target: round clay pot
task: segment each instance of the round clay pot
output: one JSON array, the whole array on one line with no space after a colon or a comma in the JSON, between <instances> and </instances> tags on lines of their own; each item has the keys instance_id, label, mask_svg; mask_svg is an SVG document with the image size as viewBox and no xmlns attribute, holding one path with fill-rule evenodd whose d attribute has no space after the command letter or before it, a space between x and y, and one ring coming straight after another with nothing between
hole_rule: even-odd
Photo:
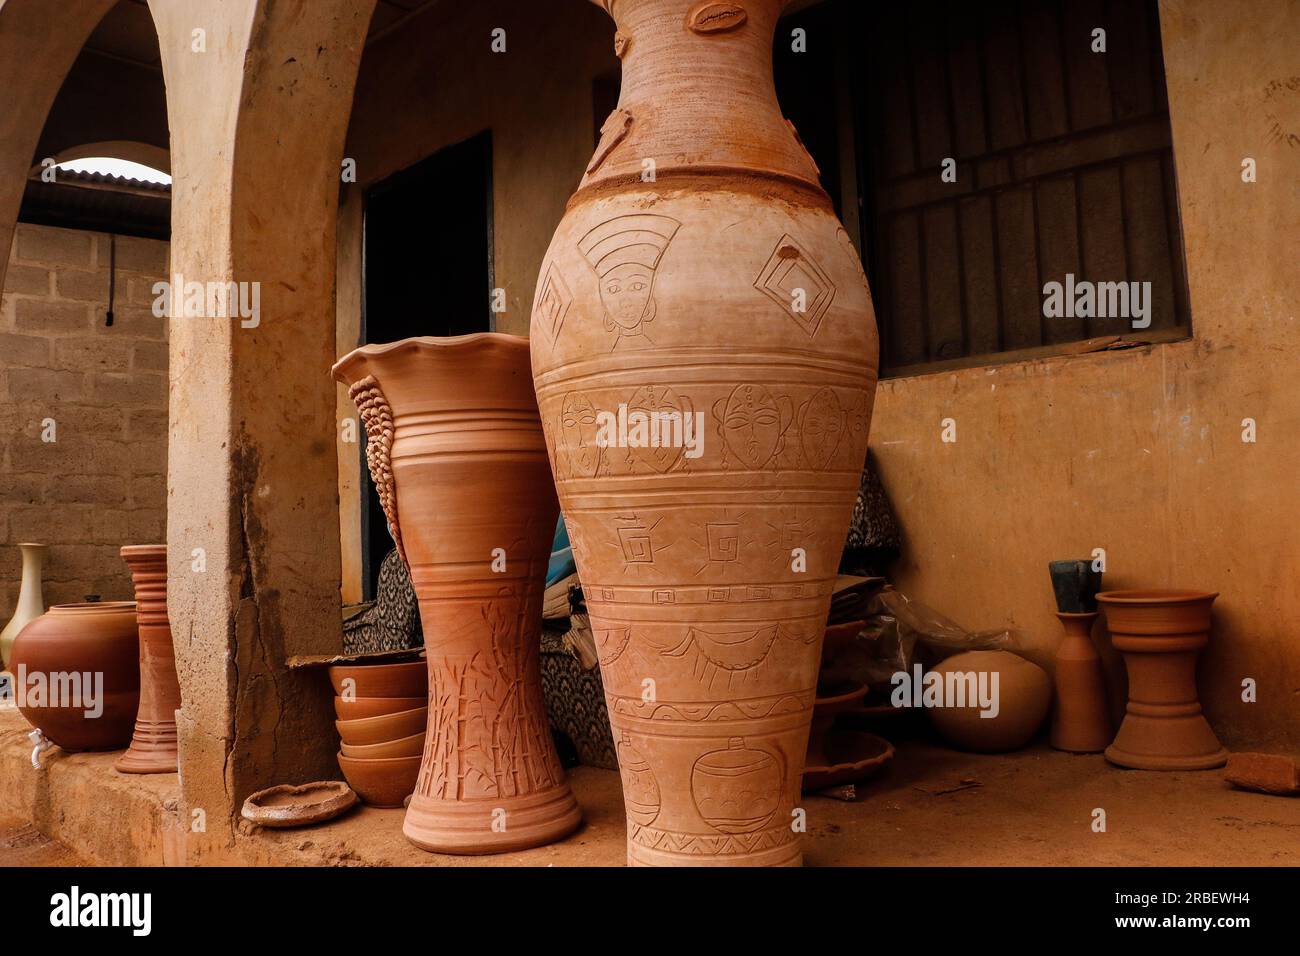
<instances>
[{"instance_id":1,"label":"round clay pot","mask_svg":"<svg viewBox=\"0 0 1300 956\"><path fill-rule=\"evenodd\" d=\"M11 665L20 694L20 709L26 719L65 751L102 751L127 747L140 701L139 642L135 602L98 602L52 606L45 614L28 624L13 642ZM60 685L70 693L35 699L34 680L48 688ZM102 712L89 716L86 690L103 697L91 711L102 707ZM78 686L83 690L80 697L71 694Z\"/></svg>"},{"instance_id":2,"label":"round clay pot","mask_svg":"<svg viewBox=\"0 0 1300 956\"><path fill-rule=\"evenodd\" d=\"M351 700L336 696L333 701L337 719L345 722L364 719L416 709L427 709L428 703L427 697L423 693L417 697L359 697Z\"/></svg>"},{"instance_id":3,"label":"round clay pot","mask_svg":"<svg viewBox=\"0 0 1300 956\"><path fill-rule=\"evenodd\" d=\"M596 637L614 737L640 758L626 797L629 863L652 865L798 865L802 855L789 815L799 803L800 780L830 599L864 463L876 378L877 340L869 291L858 257L795 130L781 115L772 80L772 42L782 0L700 5L692 0L619 0L612 4L622 62L622 95L542 263L530 325L534 381L563 511ZM715 798L732 772L748 779L724 813ZM643 179L647 157L656 160L654 181Z\"/></svg>"},{"instance_id":4,"label":"round clay pot","mask_svg":"<svg viewBox=\"0 0 1300 956\"><path fill-rule=\"evenodd\" d=\"M1003 752L1019 749L1029 742L1046 717L1051 701L1052 681L1041 667L1011 652L994 650L965 652L947 658L929 671L947 679L948 674L988 674L987 687L992 690L992 674L997 673L996 717L982 717L979 702L967 700L967 706L928 707L927 712L932 723L945 740L959 749L975 752Z\"/></svg>"},{"instance_id":5,"label":"round clay pot","mask_svg":"<svg viewBox=\"0 0 1300 956\"><path fill-rule=\"evenodd\" d=\"M447 338L420 338L358 349L335 365L334 376L347 383L367 428L367 461L400 554L407 564L419 603L426 649L429 711L422 769L402 830L415 845L432 851L469 854L507 852L552 842L572 832L582 820L555 750L542 699L539 640L546 573L558 511L529 372L527 339L491 333Z\"/></svg>"},{"instance_id":6,"label":"round clay pot","mask_svg":"<svg viewBox=\"0 0 1300 956\"><path fill-rule=\"evenodd\" d=\"M139 637L140 702L129 749L114 765L119 772L148 774L178 772L176 712L181 706L181 696L176 669L172 636L167 613L167 549L165 545L124 546L120 553L132 572L136 600Z\"/></svg>"},{"instance_id":7,"label":"round clay pot","mask_svg":"<svg viewBox=\"0 0 1300 956\"><path fill-rule=\"evenodd\" d=\"M1222 767L1229 758L1201 711L1196 683L1196 663L1200 650L1208 644L1212 605L1218 593L1189 590L1123 590L1098 593L1097 600L1104 610L1113 645L1123 655L1128 675L1128 698L1125 716L1113 742L1105 750L1106 759L1119 766L1150 770L1201 770Z\"/></svg>"},{"instance_id":8,"label":"round clay pot","mask_svg":"<svg viewBox=\"0 0 1300 956\"><path fill-rule=\"evenodd\" d=\"M1052 748L1074 753L1095 753L1103 751L1113 737L1107 703L1103 665L1091 638L1091 630L1098 612L1067 613L1057 612L1066 633L1056 652L1054 678L1055 694L1050 739Z\"/></svg>"},{"instance_id":9,"label":"round clay pot","mask_svg":"<svg viewBox=\"0 0 1300 956\"><path fill-rule=\"evenodd\" d=\"M336 665L329 667L330 680L337 695L346 699L375 698L397 698L422 697L427 691L427 664L422 660L401 663Z\"/></svg>"},{"instance_id":10,"label":"round clay pot","mask_svg":"<svg viewBox=\"0 0 1300 956\"><path fill-rule=\"evenodd\" d=\"M420 770L421 756L374 759L359 759L349 757L340 753L337 758L340 767L348 783L365 804L375 807L402 807L405 800L415 789Z\"/></svg>"},{"instance_id":11,"label":"round clay pot","mask_svg":"<svg viewBox=\"0 0 1300 956\"><path fill-rule=\"evenodd\" d=\"M335 721L343 745L362 746L400 739L414 733L422 735L426 731L428 710L427 706L404 711L367 718Z\"/></svg>"},{"instance_id":12,"label":"round clay pot","mask_svg":"<svg viewBox=\"0 0 1300 956\"><path fill-rule=\"evenodd\" d=\"M341 744L340 752L345 756L358 759L370 759L415 756L422 755L425 732L421 730L416 733L408 736L367 745L353 745L346 743Z\"/></svg>"}]
</instances>

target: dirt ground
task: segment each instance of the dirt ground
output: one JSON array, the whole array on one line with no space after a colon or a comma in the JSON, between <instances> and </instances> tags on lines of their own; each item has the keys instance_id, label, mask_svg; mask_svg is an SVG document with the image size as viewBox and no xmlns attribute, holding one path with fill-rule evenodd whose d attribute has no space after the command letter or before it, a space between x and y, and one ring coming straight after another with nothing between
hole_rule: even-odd
<instances>
[{"instance_id":1,"label":"dirt ground","mask_svg":"<svg viewBox=\"0 0 1300 956\"><path fill-rule=\"evenodd\" d=\"M84 866L88 863L76 855L72 850L40 833L28 822L5 815L0 815L0 866L25 867Z\"/></svg>"}]
</instances>

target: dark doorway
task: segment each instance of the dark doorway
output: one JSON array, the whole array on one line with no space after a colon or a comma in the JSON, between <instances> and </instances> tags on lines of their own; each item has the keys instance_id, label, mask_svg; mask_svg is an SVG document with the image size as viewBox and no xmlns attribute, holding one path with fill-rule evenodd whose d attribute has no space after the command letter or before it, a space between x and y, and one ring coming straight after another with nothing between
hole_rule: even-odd
<instances>
[{"instance_id":1,"label":"dark doorway","mask_svg":"<svg viewBox=\"0 0 1300 956\"><path fill-rule=\"evenodd\" d=\"M492 331L491 292L494 285L492 259L492 155L490 131L444 149L367 189L365 201L361 335L363 343L383 343L416 336L449 336ZM366 467L363 448L359 461L365 502L362 512L364 598L373 600L380 564L393 546L379 501Z\"/></svg>"}]
</instances>

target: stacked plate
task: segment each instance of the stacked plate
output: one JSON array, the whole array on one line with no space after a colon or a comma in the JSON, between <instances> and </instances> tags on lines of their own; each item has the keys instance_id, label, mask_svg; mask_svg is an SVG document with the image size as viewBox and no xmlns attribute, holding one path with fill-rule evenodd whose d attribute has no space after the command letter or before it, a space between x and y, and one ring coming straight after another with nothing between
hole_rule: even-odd
<instances>
[{"instance_id":1,"label":"stacked plate","mask_svg":"<svg viewBox=\"0 0 1300 956\"><path fill-rule=\"evenodd\" d=\"M414 662L336 665L329 668L335 692L336 727L342 741L338 761L349 784L366 804L379 807L399 807L414 789L420 765L427 722L427 665L423 659Z\"/></svg>"}]
</instances>

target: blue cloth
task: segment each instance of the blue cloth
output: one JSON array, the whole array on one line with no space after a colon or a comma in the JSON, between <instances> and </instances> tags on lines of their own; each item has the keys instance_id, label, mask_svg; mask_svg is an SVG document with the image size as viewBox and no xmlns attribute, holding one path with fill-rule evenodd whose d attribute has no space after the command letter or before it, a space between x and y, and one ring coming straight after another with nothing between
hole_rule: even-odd
<instances>
[{"instance_id":1,"label":"blue cloth","mask_svg":"<svg viewBox=\"0 0 1300 956\"><path fill-rule=\"evenodd\" d=\"M546 583L548 587L558 581L576 572L576 565L568 535L567 528L561 515L557 523L547 574Z\"/></svg>"}]
</instances>

